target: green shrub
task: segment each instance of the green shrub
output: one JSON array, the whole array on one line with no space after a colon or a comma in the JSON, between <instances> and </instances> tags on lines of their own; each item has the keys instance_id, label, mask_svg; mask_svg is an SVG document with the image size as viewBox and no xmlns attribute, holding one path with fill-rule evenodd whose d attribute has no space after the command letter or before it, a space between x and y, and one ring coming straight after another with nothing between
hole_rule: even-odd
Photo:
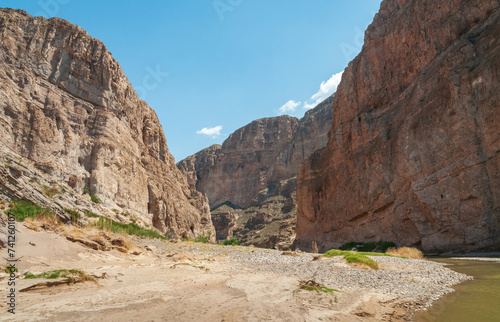
<instances>
[{"instance_id":1,"label":"green shrub","mask_svg":"<svg viewBox=\"0 0 500 322\"><path fill-rule=\"evenodd\" d=\"M124 224L114 221L108 218L102 217L100 216L98 221L91 225L100 229L107 230L118 233L123 233L131 235L141 236L151 238L168 239L156 230L144 228L134 223Z\"/></svg>"},{"instance_id":2,"label":"green shrub","mask_svg":"<svg viewBox=\"0 0 500 322\"><path fill-rule=\"evenodd\" d=\"M20 222L24 221L27 218L35 218L40 215L49 217L54 216L53 212L49 209L40 207L39 205L31 203L31 202L23 200L11 200L15 207L8 209L5 213L9 212L15 215L16 220Z\"/></svg>"},{"instance_id":3,"label":"green shrub","mask_svg":"<svg viewBox=\"0 0 500 322\"><path fill-rule=\"evenodd\" d=\"M78 221L81 217L80 213L78 211L70 209L64 208L66 209L63 209L65 212L71 215L71 222L74 223Z\"/></svg>"},{"instance_id":4,"label":"green shrub","mask_svg":"<svg viewBox=\"0 0 500 322\"><path fill-rule=\"evenodd\" d=\"M371 252L377 250L383 253L389 248L396 247L395 243L394 242L384 241L381 241L377 242L352 242L346 243L339 247L340 250L350 250L356 247L358 251Z\"/></svg>"},{"instance_id":5,"label":"green shrub","mask_svg":"<svg viewBox=\"0 0 500 322\"><path fill-rule=\"evenodd\" d=\"M368 265L371 268L377 270L378 268L378 263L364 255L363 255L359 253L353 252L348 254L344 255L344 259L349 263L359 263Z\"/></svg>"},{"instance_id":6,"label":"green shrub","mask_svg":"<svg viewBox=\"0 0 500 322\"><path fill-rule=\"evenodd\" d=\"M211 235L211 232L209 232L208 235L203 234L199 236L194 239L195 242L208 243L210 239Z\"/></svg>"},{"instance_id":7,"label":"green shrub","mask_svg":"<svg viewBox=\"0 0 500 322\"><path fill-rule=\"evenodd\" d=\"M99 197L98 199L95 195L91 194L90 197L92 201L93 202L97 204L101 203L100 202Z\"/></svg>"},{"instance_id":8,"label":"green shrub","mask_svg":"<svg viewBox=\"0 0 500 322\"><path fill-rule=\"evenodd\" d=\"M82 192L82 194L90 194L90 191L88 187L85 187Z\"/></svg>"},{"instance_id":9,"label":"green shrub","mask_svg":"<svg viewBox=\"0 0 500 322\"><path fill-rule=\"evenodd\" d=\"M328 257L339 256L343 255L347 252L341 250L335 249L331 249L323 254L324 257Z\"/></svg>"},{"instance_id":10,"label":"green shrub","mask_svg":"<svg viewBox=\"0 0 500 322\"><path fill-rule=\"evenodd\" d=\"M84 212L86 216L94 218L97 218L102 217L98 215L85 209Z\"/></svg>"},{"instance_id":11,"label":"green shrub","mask_svg":"<svg viewBox=\"0 0 500 322\"><path fill-rule=\"evenodd\" d=\"M4 270L6 274L10 274L14 272L18 272L18 268L14 267L16 266L12 266L8 265L10 266L6 266Z\"/></svg>"},{"instance_id":12,"label":"green shrub","mask_svg":"<svg viewBox=\"0 0 500 322\"><path fill-rule=\"evenodd\" d=\"M46 272L39 274L33 275L35 274L28 274L23 278L26 279L34 279L38 278L51 279L55 279L60 277L63 278L67 278L71 276L69 275L77 275L79 271L71 269L72 270L61 269L59 270L55 270Z\"/></svg>"},{"instance_id":13,"label":"green shrub","mask_svg":"<svg viewBox=\"0 0 500 322\"><path fill-rule=\"evenodd\" d=\"M39 279L37 278L50 279L64 278L75 281L74 280L75 277L79 277L83 281L91 281L97 284L97 280L95 278L88 275L81 270L71 269L60 269L46 272L39 274L34 275L29 273L25 275L24 279Z\"/></svg>"},{"instance_id":14,"label":"green shrub","mask_svg":"<svg viewBox=\"0 0 500 322\"><path fill-rule=\"evenodd\" d=\"M241 244L242 243L238 240L234 238L230 238L232 239L228 239L223 242L223 245L233 245L240 246Z\"/></svg>"},{"instance_id":15,"label":"green shrub","mask_svg":"<svg viewBox=\"0 0 500 322\"><path fill-rule=\"evenodd\" d=\"M333 249L328 251L323 254L324 257L343 256L345 260L349 263L360 263L368 265L371 269L378 269L378 263L366 256L393 256L388 254L368 252L364 252L346 251L335 249Z\"/></svg>"}]
</instances>

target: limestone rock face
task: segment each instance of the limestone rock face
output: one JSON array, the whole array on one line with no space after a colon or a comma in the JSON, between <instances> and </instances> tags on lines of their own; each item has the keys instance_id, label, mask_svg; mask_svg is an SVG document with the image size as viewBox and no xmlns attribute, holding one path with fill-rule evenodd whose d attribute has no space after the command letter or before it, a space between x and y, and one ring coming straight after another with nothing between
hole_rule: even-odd
<instances>
[{"instance_id":1,"label":"limestone rock face","mask_svg":"<svg viewBox=\"0 0 500 322\"><path fill-rule=\"evenodd\" d=\"M297 246L308 249L315 240L323 251L349 241L390 240L402 245L419 247L427 253L462 252L500 250L500 58L499 54L500 14L499 1L448 1L384 0L379 12L365 34L365 43L361 52L349 65L344 73L333 103L334 111L327 147L311 155L298 175Z\"/></svg>"},{"instance_id":2,"label":"limestone rock face","mask_svg":"<svg viewBox=\"0 0 500 322\"><path fill-rule=\"evenodd\" d=\"M69 184L79 194L86 188L101 200L102 204L111 208L120 208L139 216L146 222L154 225L169 237L192 237L207 232L214 232L211 222L208 203L205 196L189 187L184 176L179 172L167 147L166 140L156 114L147 104L139 99L119 65L102 42L91 37L79 27L59 18L46 19L42 17L33 17L20 10L0 9L0 139L3 146L8 150L32 161L36 167L58 180Z\"/></svg>"},{"instance_id":3,"label":"limestone rock face","mask_svg":"<svg viewBox=\"0 0 500 322\"><path fill-rule=\"evenodd\" d=\"M218 238L223 239L234 236L245 243L265 247L271 247L278 243L289 241L294 229L296 208L295 192L297 171L301 162L314 151L324 147L327 142L327 135L332 119L332 96L305 114L302 119L286 116L281 116L256 120L232 133L222 145L213 145L179 162L178 167L186 176L191 187L207 194L212 210ZM223 227L220 223L228 221L228 227ZM233 235L228 234L228 228Z\"/></svg>"}]
</instances>

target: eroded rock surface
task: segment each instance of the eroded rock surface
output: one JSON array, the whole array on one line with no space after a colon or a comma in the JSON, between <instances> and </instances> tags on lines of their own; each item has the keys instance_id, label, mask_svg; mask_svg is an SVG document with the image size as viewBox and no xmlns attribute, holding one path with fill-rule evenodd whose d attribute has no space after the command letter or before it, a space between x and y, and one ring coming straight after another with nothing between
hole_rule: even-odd
<instances>
[{"instance_id":1,"label":"eroded rock surface","mask_svg":"<svg viewBox=\"0 0 500 322\"><path fill-rule=\"evenodd\" d=\"M87 191L98 198L103 206L126 211L155 226L169 237L193 237L206 233L215 233L211 221L208 202L205 196L188 186L185 176L181 174L168 150L165 136L155 113L147 104L139 99L119 65L102 42L91 37L79 27L59 18L32 17L22 10L0 9L0 140L5 150L31 161L37 169L51 176L54 180L67 184L78 194Z\"/></svg>"},{"instance_id":2,"label":"eroded rock surface","mask_svg":"<svg viewBox=\"0 0 500 322\"><path fill-rule=\"evenodd\" d=\"M306 113L301 120L287 115L256 120L232 133L222 145L213 145L179 162L178 167L186 176L191 187L207 194L214 218L218 240L234 237L241 240L245 243L263 247L272 247L279 243L287 244L293 242L296 210L296 176L300 163L314 151L325 146L327 142L327 135L331 122L333 96ZM226 221L229 226L220 225Z\"/></svg>"},{"instance_id":3,"label":"eroded rock surface","mask_svg":"<svg viewBox=\"0 0 500 322\"><path fill-rule=\"evenodd\" d=\"M500 59L499 52L500 14L498 1L447 1L383 0L380 11L366 31L363 51L348 65L333 102L334 114L327 147L311 156L298 174L298 190L297 245L306 250L316 240L321 251L352 241L392 240L401 245L416 246L428 253L461 252L500 250Z\"/></svg>"}]
</instances>

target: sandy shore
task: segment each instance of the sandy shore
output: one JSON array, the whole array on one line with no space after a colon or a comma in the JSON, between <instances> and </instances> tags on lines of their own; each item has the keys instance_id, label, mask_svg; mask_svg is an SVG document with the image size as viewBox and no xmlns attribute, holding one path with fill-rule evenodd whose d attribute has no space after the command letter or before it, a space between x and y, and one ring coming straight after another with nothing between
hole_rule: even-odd
<instances>
[{"instance_id":1,"label":"sandy shore","mask_svg":"<svg viewBox=\"0 0 500 322\"><path fill-rule=\"evenodd\" d=\"M124 254L116 250L108 251L95 250L67 240L60 234L42 231L37 233L18 223L18 241L16 251L22 258L19 264L19 278L16 286L18 291L48 280L36 279L22 279L25 273L39 273L57 269L80 269L90 275L99 276L98 285L90 282L41 288L27 292L17 292L16 321L133 321L137 320L156 321L386 321L409 320L414 311L425 307L444 294L452 291L451 286L469 277L450 270L435 262L387 257L373 257L379 264L380 270L369 270L351 267L340 257L314 259L315 254L303 253L285 253L275 250L236 246L224 246L187 242L175 243L157 240L134 239L143 249L139 255ZM311 279L337 291L326 293L299 289L299 281ZM12 320L3 301L0 305L0 321ZM1 273L2 299L7 288L6 274ZM151 251L144 250L149 244Z\"/></svg>"}]
</instances>

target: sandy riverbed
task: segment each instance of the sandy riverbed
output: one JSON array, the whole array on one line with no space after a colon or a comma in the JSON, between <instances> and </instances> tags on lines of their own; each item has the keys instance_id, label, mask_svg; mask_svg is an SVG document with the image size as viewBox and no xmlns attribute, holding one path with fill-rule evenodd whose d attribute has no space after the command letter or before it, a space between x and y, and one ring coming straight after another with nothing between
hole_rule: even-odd
<instances>
[{"instance_id":1,"label":"sandy riverbed","mask_svg":"<svg viewBox=\"0 0 500 322\"><path fill-rule=\"evenodd\" d=\"M20 277L17 282L17 291L44 281L40 279L28 280L21 278L25 272L39 273L57 269L80 269L91 275L106 277L98 280L98 285L90 282L41 288L33 291L17 293L16 321L130 321L138 320L155 321L389 321L408 320L415 309L423 308L443 294L452 291L450 286L463 280L467 276L451 271L440 264L426 261L374 256L381 269L376 271L350 267L341 257L314 259L314 254L303 253L284 255L281 251L246 247L213 245L187 242L175 243L157 240L135 240L143 249L140 255L123 254L117 251L97 251L69 241L59 234L45 231L36 232L18 224L18 243L15 250L22 258L18 265ZM331 293L299 290L299 281L311 279L337 290ZM10 320L6 305L3 301L0 305L0 320ZM7 280L0 280L2 292L6 292ZM153 251L144 250L145 245L153 245Z\"/></svg>"}]
</instances>

